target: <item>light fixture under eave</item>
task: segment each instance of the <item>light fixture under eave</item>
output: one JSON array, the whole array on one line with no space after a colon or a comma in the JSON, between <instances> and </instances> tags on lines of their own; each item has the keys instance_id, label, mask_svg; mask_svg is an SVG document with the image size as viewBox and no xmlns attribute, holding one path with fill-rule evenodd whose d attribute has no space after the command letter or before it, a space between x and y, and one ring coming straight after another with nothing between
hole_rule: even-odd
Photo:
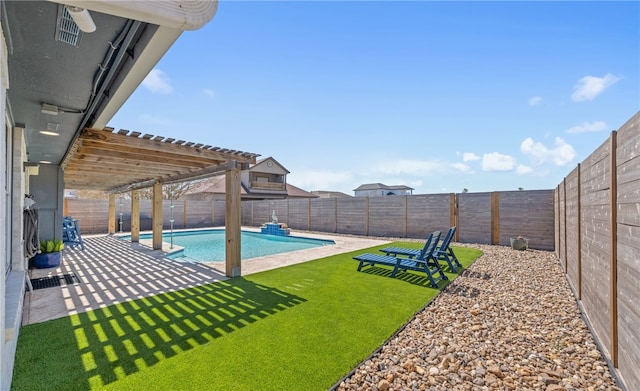
<instances>
[{"instance_id":1,"label":"light fixture under eave","mask_svg":"<svg viewBox=\"0 0 640 391\"><path fill-rule=\"evenodd\" d=\"M96 26L91 16L87 10L83 8L74 6L66 5L66 9L80 30L87 33L91 33L96 30Z\"/></svg>"},{"instance_id":2,"label":"light fixture under eave","mask_svg":"<svg viewBox=\"0 0 640 391\"><path fill-rule=\"evenodd\" d=\"M42 102L41 111L43 114L54 115L58 115L58 113L59 111L57 106L45 103L43 103Z\"/></svg>"},{"instance_id":3,"label":"light fixture under eave","mask_svg":"<svg viewBox=\"0 0 640 391\"><path fill-rule=\"evenodd\" d=\"M36 176L39 175L39 163L27 162L23 162L25 173L28 175Z\"/></svg>"},{"instance_id":4,"label":"light fixture under eave","mask_svg":"<svg viewBox=\"0 0 640 391\"><path fill-rule=\"evenodd\" d=\"M61 134L58 132L59 124L57 123L51 122L47 122L47 129L45 130L40 130L39 133L45 135L54 136L58 136Z\"/></svg>"}]
</instances>

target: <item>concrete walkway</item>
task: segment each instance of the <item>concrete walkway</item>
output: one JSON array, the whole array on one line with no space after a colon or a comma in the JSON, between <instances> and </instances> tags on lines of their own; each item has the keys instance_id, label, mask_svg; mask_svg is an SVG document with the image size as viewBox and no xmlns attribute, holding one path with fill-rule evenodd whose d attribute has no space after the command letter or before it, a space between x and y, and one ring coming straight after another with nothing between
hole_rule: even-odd
<instances>
[{"instance_id":1,"label":"concrete walkway","mask_svg":"<svg viewBox=\"0 0 640 391\"><path fill-rule=\"evenodd\" d=\"M146 242L132 243L110 236L84 236L85 251L77 247L64 249L63 261L59 267L48 269L30 269L30 279L36 279L46 277L60 278L61 285L26 292L23 325L37 323L99 308L122 302L178 290L227 279L224 272L224 263L217 262L207 263L195 263L179 262L165 258L163 251L150 249ZM313 234L302 232L292 232L292 235L334 240L337 244L333 245L246 260L242 262L242 276L337 254L366 248L387 243L389 241L353 237Z\"/></svg>"}]
</instances>

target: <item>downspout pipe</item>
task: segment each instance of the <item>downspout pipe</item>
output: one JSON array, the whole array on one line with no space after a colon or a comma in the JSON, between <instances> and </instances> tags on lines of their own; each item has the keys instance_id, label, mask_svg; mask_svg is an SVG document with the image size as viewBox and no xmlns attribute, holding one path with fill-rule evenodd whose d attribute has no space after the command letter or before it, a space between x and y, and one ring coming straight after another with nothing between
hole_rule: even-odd
<instances>
[{"instance_id":1,"label":"downspout pipe","mask_svg":"<svg viewBox=\"0 0 640 391\"><path fill-rule=\"evenodd\" d=\"M127 49L132 43L142 25L140 21L129 21L126 27L128 30L124 38L119 42L116 50L114 60L108 59L109 72L106 75L103 80L99 80L103 75L98 75L97 85L94 85L94 90L90 99L89 105L84 112L84 115L64 156L61 161L65 161L67 156L71 153L74 145L84 127L88 125L92 125L93 120L96 113L96 109L101 102L104 92L110 87L113 80L120 68L119 64L124 60L126 60L125 56Z\"/></svg>"}]
</instances>

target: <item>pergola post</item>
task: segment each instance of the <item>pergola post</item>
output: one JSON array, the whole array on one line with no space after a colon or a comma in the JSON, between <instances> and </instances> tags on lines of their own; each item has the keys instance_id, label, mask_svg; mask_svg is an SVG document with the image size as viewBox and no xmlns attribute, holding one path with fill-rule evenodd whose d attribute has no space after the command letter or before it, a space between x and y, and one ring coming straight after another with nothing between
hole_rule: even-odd
<instances>
[{"instance_id":1,"label":"pergola post","mask_svg":"<svg viewBox=\"0 0 640 391\"><path fill-rule=\"evenodd\" d=\"M113 234L115 233L116 229L116 213L115 202L116 196L114 193L110 193L108 197L108 234L112 235Z\"/></svg>"},{"instance_id":2,"label":"pergola post","mask_svg":"<svg viewBox=\"0 0 640 391\"><path fill-rule=\"evenodd\" d=\"M226 188L225 223L225 231L226 267L225 269L227 277L237 277L241 275L241 217L240 213L241 201L241 192L240 167L228 169L225 173Z\"/></svg>"},{"instance_id":3,"label":"pergola post","mask_svg":"<svg viewBox=\"0 0 640 391\"><path fill-rule=\"evenodd\" d=\"M133 190L131 193L131 242L139 242L140 230L140 197L139 190Z\"/></svg>"},{"instance_id":4,"label":"pergola post","mask_svg":"<svg viewBox=\"0 0 640 391\"><path fill-rule=\"evenodd\" d=\"M162 205L163 201L162 188L162 183L156 183L153 185L152 198L152 246L153 250L162 250L162 240L163 218L163 214Z\"/></svg>"}]
</instances>

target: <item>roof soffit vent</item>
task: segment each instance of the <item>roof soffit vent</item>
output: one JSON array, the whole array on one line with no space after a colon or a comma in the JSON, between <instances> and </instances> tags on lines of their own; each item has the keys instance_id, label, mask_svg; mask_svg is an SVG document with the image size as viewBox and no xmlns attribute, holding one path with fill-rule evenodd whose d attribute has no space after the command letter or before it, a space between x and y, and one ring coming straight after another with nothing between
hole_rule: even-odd
<instances>
[{"instance_id":1,"label":"roof soffit vent","mask_svg":"<svg viewBox=\"0 0 640 391\"><path fill-rule=\"evenodd\" d=\"M82 36L82 32L69 13L67 9L64 5L60 4L58 6L58 13L55 37L55 41L59 41L78 47Z\"/></svg>"}]
</instances>

